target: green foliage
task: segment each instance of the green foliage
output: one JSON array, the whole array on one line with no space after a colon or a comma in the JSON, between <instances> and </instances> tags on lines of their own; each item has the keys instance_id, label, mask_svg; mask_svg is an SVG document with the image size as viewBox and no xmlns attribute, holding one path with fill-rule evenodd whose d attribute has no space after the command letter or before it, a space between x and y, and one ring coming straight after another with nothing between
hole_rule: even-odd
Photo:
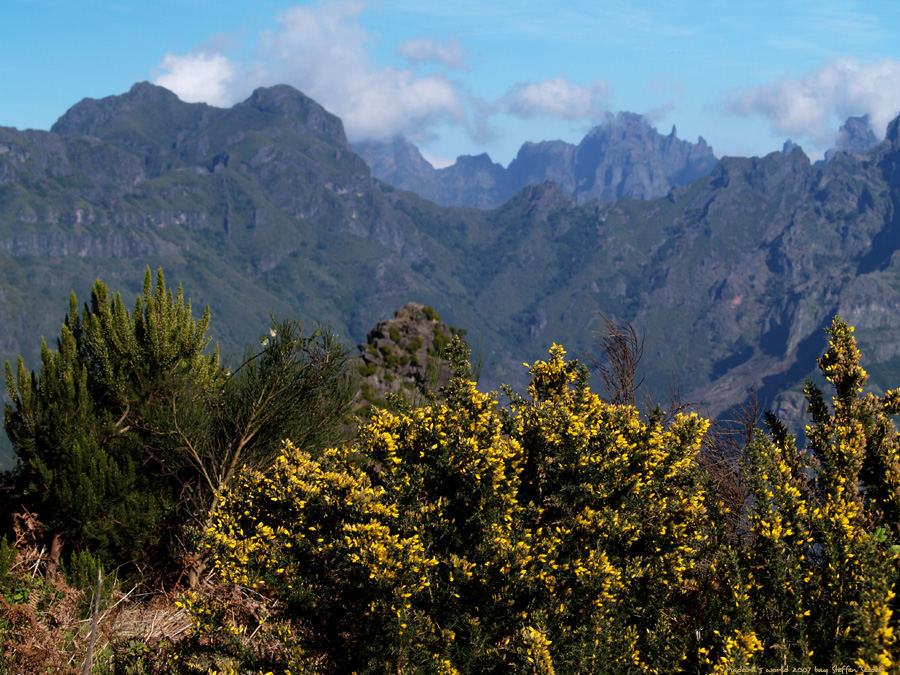
<instances>
[{"instance_id":1,"label":"green foliage","mask_svg":"<svg viewBox=\"0 0 900 675\"><path fill-rule=\"evenodd\" d=\"M16 549L8 543L5 535L0 538L0 584L5 588L8 581L7 576L11 573L16 556Z\"/></svg>"},{"instance_id":2,"label":"green foliage","mask_svg":"<svg viewBox=\"0 0 900 675\"><path fill-rule=\"evenodd\" d=\"M109 671L118 675L148 675L155 673L171 672L166 663L165 655L166 649L172 646L165 641L152 647L142 640L137 638L131 638L111 645L110 665Z\"/></svg>"},{"instance_id":3,"label":"green foliage","mask_svg":"<svg viewBox=\"0 0 900 675\"><path fill-rule=\"evenodd\" d=\"M105 574L101 564L86 548L79 551L72 551L64 567L64 575L66 583L73 588L83 590L85 594L82 610L83 616L88 616L95 601L94 596L96 592L97 582L99 572L102 580L101 585L100 602L101 606L108 606L112 593L118 590L119 583L114 575Z\"/></svg>"},{"instance_id":4,"label":"green foliage","mask_svg":"<svg viewBox=\"0 0 900 675\"><path fill-rule=\"evenodd\" d=\"M445 348L452 341L452 336L441 329L439 325L435 325L433 329L433 340L431 353L436 356L442 356Z\"/></svg>"},{"instance_id":5,"label":"green foliage","mask_svg":"<svg viewBox=\"0 0 900 675\"><path fill-rule=\"evenodd\" d=\"M431 321L440 321L440 317L436 311L430 306L424 306L423 311L427 318Z\"/></svg>"},{"instance_id":6,"label":"green foliage","mask_svg":"<svg viewBox=\"0 0 900 675\"><path fill-rule=\"evenodd\" d=\"M28 374L20 357L15 378L8 362L6 366L7 391L12 402L5 407L7 433L21 462L17 479L28 509L39 514L46 526L78 548L88 547L104 560L115 563L141 559L158 542L162 525L177 501L179 485L172 472L158 461L150 420L169 413L165 406L184 381L208 390L222 382L216 354L206 356L208 310L198 322L191 318L190 303L185 305L180 287L175 297L167 289L160 269L154 287L149 268L145 272L144 291L129 314L118 294L112 297L103 282L94 283L90 307L85 306L80 317L74 293L70 296L69 310L55 351L42 344L40 376Z\"/></svg>"},{"instance_id":7,"label":"green foliage","mask_svg":"<svg viewBox=\"0 0 900 675\"><path fill-rule=\"evenodd\" d=\"M301 324L296 321L273 322L268 335L262 338L263 349L255 354L248 352L242 365L229 375L221 391L202 399L203 405L195 419L195 434L181 431L187 457L206 482L207 493L212 499L203 515L207 518L215 508L219 493L241 467L265 469L278 454L283 439L290 437L312 452L343 439L344 427L354 392L351 380L347 376L347 350L330 331L319 329L305 336ZM189 408L186 401L181 410Z\"/></svg>"},{"instance_id":8,"label":"green foliage","mask_svg":"<svg viewBox=\"0 0 900 675\"><path fill-rule=\"evenodd\" d=\"M266 466L277 453L284 434L313 449L337 441L353 393L346 372L346 349L323 329L305 336L299 322L274 322L259 351L247 353L244 363L231 374L218 364L218 353L207 354L209 311L195 321L179 287L176 296L167 290L161 269L154 284L147 268L143 292L129 314L118 294L113 297L100 281L95 284L90 304L79 316L74 295L55 351L43 346L41 376L27 373L20 358L16 377L7 363L7 386L12 403L6 406L7 431L22 466L16 478L27 508L39 514L53 535L75 552L87 551L107 568L133 561L172 564L185 551L183 542L191 530L202 531L222 489L241 466Z\"/></svg>"},{"instance_id":9,"label":"green foliage","mask_svg":"<svg viewBox=\"0 0 900 675\"><path fill-rule=\"evenodd\" d=\"M422 344L422 339L420 335L414 335L410 340L406 348L409 353L414 356L417 351L421 348Z\"/></svg>"}]
</instances>

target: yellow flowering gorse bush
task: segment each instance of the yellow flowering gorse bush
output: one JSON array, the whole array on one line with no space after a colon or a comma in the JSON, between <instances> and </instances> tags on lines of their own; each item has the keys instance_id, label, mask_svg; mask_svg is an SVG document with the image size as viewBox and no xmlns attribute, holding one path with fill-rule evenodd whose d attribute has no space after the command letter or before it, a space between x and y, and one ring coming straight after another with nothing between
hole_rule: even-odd
<instances>
[{"instance_id":1,"label":"yellow flowering gorse bush","mask_svg":"<svg viewBox=\"0 0 900 675\"><path fill-rule=\"evenodd\" d=\"M244 472L223 499L206 544L220 580L271 595L273 614L290 624L305 661L293 664L292 671L316 663L323 671L418 670L441 672L506 669L553 673L556 662L576 670L663 667L695 657L696 647L684 629L703 608L699 595L709 578L710 520L707 493L695 460L707 422L694 415L681 415L665 428L657 417L644 421L633 407L606 404L586 386L584 371L555 345L548 360L530 365L532 383L525 398L517 398L508 411L466 379L457 377L439 401L401 415L381 410L361 432L358 446L332 449L315 458L287 442L271 470Z\"/></svg>"},{"instance_id":2,"label":"yellow flowering gorse bush","mask_svg":"<svg viewBox=\"0 0 900 675\"><path fill-rule=\"evenodd\" d=\"M754 625L766 648L765 665L789 664L799 668L844 666L876 672L895 671L899 666L894 631L900 547L896 546L898 530L898 436L890 418L900 410L898 392L861 395L867 376L861 366L852 328L837 317L829 328L830 346L818 364L836 392L830 411L820 391L810 383L805 387L813 423L805 428L809 446L802 452L780 422L769 414L770 438L759 432L750 447L745 472L751 489L750 536L738 554L742 558L740 578L734 578L737 614L745 626Z\"/></svg>"},{"instance_id":3,"label":"yellow flowering gorse bush","mask_svg":"<svg viewBox=\"0 0 900 675\"><path fill-rule=\"evenodd\" d=\"M830 411L817 389L807 387L813 419L803 451L774 417L768 418L770 434L756 433L743 461L747 511L730 519L697 460L708 422L693 414L641 416L633 406L605 403L586 385L586 372L554 344L547 359L528 366L532 379L525 396L511 394L508 409L460 375L431 404L401 413L378 412L359 434L358 443L313 456L288 442L268 471L245 471L225 495L207 537L207 552L222 583L259 595L265 610L242 622L223 614L216 630L208 619L218 606L191 599L196 625L192 643L216 652L209 663L279 672L585 672L732 672L740 668L825 667L844 664L860 669L897 669L896 598L900 469L897 435L889 418L900 410L900 393L861 396L865 375L849 327L836 319L830 349L819 362L837 393Z\"/></svg>"}]
</instances>

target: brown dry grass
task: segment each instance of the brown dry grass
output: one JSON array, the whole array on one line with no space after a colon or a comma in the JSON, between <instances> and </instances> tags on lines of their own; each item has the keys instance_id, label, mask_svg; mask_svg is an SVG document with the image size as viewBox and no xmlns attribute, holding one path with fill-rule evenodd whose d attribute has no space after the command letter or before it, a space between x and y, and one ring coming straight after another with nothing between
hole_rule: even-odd
<instances>
[{"instance_id":1,"label":"brown dry grass","mask_svg":"<svg viewBox=\"0 0 900 675\"><path fill-rule=\"evenodd\" d=\"M54 571L45 547L40 546L43 536L41 524L31 513L20 513L14 518L15 558L7 575L16 591L0 597L0 673L86 673L105 659L110 660L114 646L134 639L151 648L180 640L192 623L185 612L174 605L174 598L167 594L138 595L137 587L126 593L114 589L104 607L97 607L96 622L93 616L84 617L85 593L69 586L58 572ZM91 665L86 662L91 641L93 645Z\"/></svg>"}]
</instances>

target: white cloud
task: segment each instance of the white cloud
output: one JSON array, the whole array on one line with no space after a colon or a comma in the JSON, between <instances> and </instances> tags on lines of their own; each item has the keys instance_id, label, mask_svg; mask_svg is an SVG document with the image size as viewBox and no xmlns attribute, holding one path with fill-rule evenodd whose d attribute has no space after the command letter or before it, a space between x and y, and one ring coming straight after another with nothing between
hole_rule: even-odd
<instances>
[{"instance_id":1,"label":"white cloud","mask_svg":"<svg viewBox=\"0 0 900 675\"><path fill-rule=\"evenodd\" d=\"M401 43L396 50L412 64L410 68L376 67L368 55L374 38L359 22L365 6L357 2L327 2L293 7L277 17L277 25L256 35L253 60L238 57L240 45L221 39L186 55L167 54L159 65L154 82L169 89L187 101L203 101L223 107L245 99L257 87L284 83L296 87L342 119L349 139L353 142L372 139L386 139L398 134L421 141L432 136L436 127L447 123L464 128L472 138L482 143L493 137L490 121L497 113L505 113L523 118L538 117L592 122L603 118L608 98L608 85L602 80L583 86L560 77L515 85L504 96L490 102L471 95L460 84L440 73L420 71L418 64L437 63L449 68L465 68L466 50L456 37L441 41L425 36Z\"/></svg>"},{"instance_id":2,"label":"white cloud","mask_svg":"<svg viewBox=\"0 0 900 675\"><path fill-rule=\"evenodd\" d=\"M444 44L432 38L423 37L405 41L398 46L397 52L412 63L420 63L431 62L440 63L450 68L464 68L466 55L459 42L456 38L451 38Z\"/></svg>"},{"instance_id":3,"label":"white cloud","mask_svg":"<svg viewBox=\"0 0 900 675\"><path fill-rule=\"evenodd\" d=\"M294 8L280 17L281 29L260 37L270 68L270 75L276 80L293 84L342 118L351 140L389 137L399 132L411 135L438 121L450 119L460 121L465 117L465 99L449 80L437 75L419 76L411 69L377 68L371 63L365 50L369 37L358 21L362 5L348 3Z\"/></svg>"},{"instance_id":4,"label":"white cloud","mask_svg":"<svg viewBox=\"0 0 900 675\"><path fill-rule=\"evenodd\" d=\"M497 109L522 118L543 117L571 120L587 120L599 118L605 112L608 87L605 81L599 81L587 86L572 83L561 77L558 77L536 83L515 85L497 104Z\"/></svg>"},{"instance_id":5,"label":"white cloud","mask_svg":"<svg viewBox=\"0 0 900 675\"><path fill-rule=\"evenodd\" d=\"M768 118L773 130L782 135L810 138L820 150L833 145L840 124L849 116L869 114L873 130L879 137L884 134L887 123L900 112L900 61L888 59L869 64L861 64L852 58L838 58L830 61L818 69L798 77L786 77L779 81L729 93L725 108L734 114L747 115L757 114Z\"/></svg>"},{"instance_id":6,"label":"white cloud","mask_svg":"<svg viewBox=\"0 0 900 675\"><path fill-rule=\"evenodd\" d=\"M168 54L159 67L166 72L154 81L172 90L183 99L225 105L244 99L256 87L285 83L295 87L341 118L351 141L390 137L398 133L415 136L436 122L449 121L465 122L465 96L452 83L440 75L419 75L413 69L375 68L365 51L370 37L358 22L364 6L352 1L293 7L279 16L277 29L263 32L257 37L259 62L240 65L220 53L198 53L179 56Z\"/></svg>"},{"instance_id":7,"label":"white cloud","mask_svg":"<svg viewBox=\"0 0 900 675\"><path fill-rule=\"evenodd\" d=\"M183 56L167 53L158 67L162 73L155 78L155 83L174 92L183 100L189 102L204 102L218 106L226 106L232 104L235 100L231 92L231 86L235 78L235 67L225 56L215 53L194 52Z\"/></svg>"}]
</instances>

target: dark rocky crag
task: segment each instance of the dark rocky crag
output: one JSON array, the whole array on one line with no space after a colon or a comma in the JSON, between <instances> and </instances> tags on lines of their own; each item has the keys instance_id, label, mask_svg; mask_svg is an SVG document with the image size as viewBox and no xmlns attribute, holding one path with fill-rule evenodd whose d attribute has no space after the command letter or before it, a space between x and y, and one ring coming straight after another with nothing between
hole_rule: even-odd
<instances>
[{"instance_id":1,"label":"dark rocky crag","mask_svg":"<svg viewBox=\"0 0 900 675\"><path fill-rule=\"evenodd\" d=\"M869 115L849 117L839 130L836 149L858 154L866 152L878 143L878 139L871 126Z\"/></svg>"},{"instance_id":2,"label":"dark rocky crag","mask_svg":"<svg viewBox=\"0 0 900 675\"><path fill-rule=\"evenodd\" d=\"M422 402L429 392L436 393L451 380L452 372L443 352L456 335L463 337L464 331L444 323L432 307L416 303L408 303L395 311L392 318L380 322L368 333L366 342L358 345L359 354L351 365L360 376L360 397L357 408L363 412L370 406L389 406L388 395L401 395L410 403Z\"/></svg>"}]
</instances>

